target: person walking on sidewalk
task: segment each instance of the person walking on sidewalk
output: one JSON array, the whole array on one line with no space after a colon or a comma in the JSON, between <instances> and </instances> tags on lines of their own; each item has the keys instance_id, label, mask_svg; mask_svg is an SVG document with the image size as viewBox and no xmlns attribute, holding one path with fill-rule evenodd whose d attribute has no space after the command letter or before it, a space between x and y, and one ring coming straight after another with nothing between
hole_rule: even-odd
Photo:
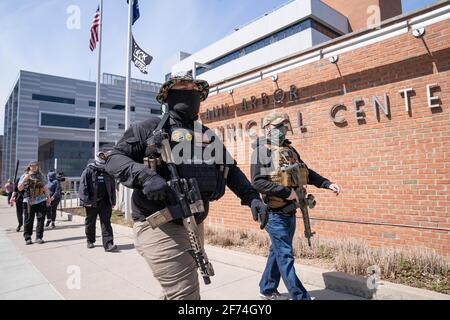
<instances>
[{"instance_id":1,"label":"person walking on sidewalk","mask_svg":"<svg viewBox=\"0 0 450 320\"><path fill-rule=\"evenodd\" d=\"M56 172L49 172L47 176L48 180L48 184L47 185L50 193L51 199L51 204L48 211L47 212L47 220L46 227L49 227L51 222L52 229L53 228L55 228L56 214L57 208L60 202L61 198L61 184L59 180L58 181Z\"/></svg>"},{"instance_id":2,"label":"person walking on sidewalk","mask_svg":"<svg viewBox=\"0 0 450 320\"><path fill-rule=\"evenodd\" d=\"M26 171L19 180L18 190L24 193L23 205L23 209L25 213L25 218L24 237L27 245L32 244L32 235L35 215L37 220L36 233L36 242L40 244L44 243L43 239L45 218L47 207L51 205L51 200L47 185L46 177L39 171L39 163L36 161L32 161L29 165Z\"/></svg>"},{"instance_id":3,"label":"person walking on sidewalk","mask_svg":"<svg viewBox=\"0 0 450 320\"><path fill-rule=\"evenodd\" d=\"M114 178L105 171L105 161L106 157L103 152L99 152L94 163L89 164L83 172L81 178L79 192L80 204L86 209L85 230L87 241L87 246L89 249L94 248L94 244L96 240L96 224L97 216L99 216L101 225L103 246L106 252L112 252L117 250L117 246L114 245L113 232L111 224L112 207L116 204L116 197L115 182Z\"/></svg>"},{"instance_id":4,"label":"person walking on sidewalk","mask_svg":"<svg viewBox=\"0 0 450 320\"><path fill-rule=\"evenodd\" d=\"M19 191L18 188L18 184L19 180L18 178L16 182L15 180L15 188L10 201L10 205L16 207L16 213L18 222L18 226L16 229L17 232L20 232L22 225L23 227L24 220L23 199L23 191Z\"/></svg>"},{"instance_id":5,"label":"person walking on sidewalk","mask_svg":"<svg viewBox=\"0 0 450 320\"><path fill-rule=\"evenodd\" d=\"M12 183L11 179L8 179L6 184L5 185L5 191L7 194L7 199L9 205L10 203L11 198L15 187L13 181Z\"/></svg>"},{"instance_id":6,"label":"person walking on sidewalk","mask_svg":"<svg viewBox=\"0 0 450 320\"><path fill-rule=\"evenodd\" d=\"M227 185L231 191L241 199L241 204L251 208L254 220L260 220L263 224L268 210L258 194L214 132L197 121L199 117L200 103L208 97L209 85L206 81L193 79L191 75L183 74L171 78L162 86L157 98L158 102L168 106L168 112L161 118L151 117L130 127L114 148L108 155L106 168L125 186L134 189L132 197L132 214L134 222L134 240L137 251L146 260L154 275L163 289L162 298L166 300L201 300L197 265L188 232L184 225L182 218L168 208L179 203L180 199L175 196L175 191L170 185L174 170L184 180L196 185L199 196L200 207L191 206L198 229L198 243L203 244L204 238L204 229L203 222L207 217L210 203L223 198ZM162 133L172 150L177 150L178 162L174 167L166 162L155 146ZM161 213L166 215L162 222L152 219L161 219ZM157 223L152 226L150 221Z\"/></svg>"},{"instance_id":7,"label":"person walking on sidewalk","mask_svg":"<svg viewBox=\"0 0 450 320\"><path fill-rule=\"evenodd\" d=\"M292 243L296 227L296 211L299 200L295 188L303 188L307 183L320 188L329 189L339 196L340 187L307 167L300 157L299 153L292 147L292 143L286 139L289 120L280 114L271 114L263 119L263 127L266 136L261 138L253 145L255 149L252 156L251 174L253 186L262 194L269 207L269 218L265 229L268 233L271 240L271 245L266 266L259 285L261 298L267 300L277 300L281 298L277 289L281 278L284 282L292 300L311 300L311 297L295 273ZM291 188L285 185L282 168L293 165L299 166L297 181L301 184Z\"/></svg>"}]
</instances>

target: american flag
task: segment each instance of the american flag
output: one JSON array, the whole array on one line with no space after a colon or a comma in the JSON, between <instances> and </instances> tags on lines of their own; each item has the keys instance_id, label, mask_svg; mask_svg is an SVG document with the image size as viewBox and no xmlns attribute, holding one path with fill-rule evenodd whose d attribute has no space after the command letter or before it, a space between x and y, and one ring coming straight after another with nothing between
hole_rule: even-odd
<instances>
[{"instance_id":1,"label":"american flag","mask_svg":"<svg viewBox=\"0 0 450 320\"><path fill-rule=\"evenodd\" d=\"M100 8L98 7L94 17L90 31L91 36L90 39L90 50L93 51L95 50L96 46L96 44L99 40L99 34L98 30L100 25Z\"/></svg>"}]
</instances>

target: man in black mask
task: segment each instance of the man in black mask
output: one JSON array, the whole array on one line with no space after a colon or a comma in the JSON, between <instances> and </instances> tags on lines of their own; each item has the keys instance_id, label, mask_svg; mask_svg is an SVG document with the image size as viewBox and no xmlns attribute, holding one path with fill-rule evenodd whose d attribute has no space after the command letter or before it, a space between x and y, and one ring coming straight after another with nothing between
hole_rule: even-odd
<instances>
[{"instance_id":1,"label":"man in black mask","mask_svg":"<svg viewBox=\"0 0 450 320\"><path fill-rule=\"evenodd\" d=\"M197 122L201 102L205 100L210 92L208 82L193 79L188 76L180 76L171 79L162 86L157 99L161 104L167 104L169 112L162 118L152 117L141 123L132 126L108 155L106 167L107 171L112 174L125 186L134 189L132 200L132 214L134 222L134 236L136 249L146 260L163 289L162 299L173 300L200 300L199 284L197 266L190 252L191 248L187 231L177 219L153 229L147 219L158 212L163 212L174 198L173 193L167 182L171 179L167 164L161 160L158 149L153 147L152 141L155 137L155 131L162 129L169 137L172 153L179 156L176 168L181 178L197 180L204 206L204 214L196 214L195 219L198 225L201 241L203 241L203 222L208 213L209 202L218 200L224 195L226 185L241 199L243 205L251 207L254 220L260 222L263 229L267 215L267 207L261 200L259 195L228 153L220 140L208 129ZM211 157L199 157L195 150L206 151L213 143L220 152L211 153ZM156 159L153 166L144 163L144 159ZM174 151L184 146L182 154Z\"/></svg>"},{"instance_id":2,"label":"man in black mask","mask_svg":"<svg viewBox=\"0 0 450 320\"><path fill-rule=\"evenodd\" d=\"M80 181L79 194L81 206L85 207L86 211L85 227L85 231L87 239L87 248L91 249L95 247L96 235L96 226L97 216L99 216L101 226L103 247L106 252L113 252L117 251L117 247L114 242L113 230L111 224L112 207L116 205L116 197L115 182L114 178L105 171L105 164L106 156L104 152L97 152L94 163L90 163L83 172Z\"/></svg>"}]
</instances>

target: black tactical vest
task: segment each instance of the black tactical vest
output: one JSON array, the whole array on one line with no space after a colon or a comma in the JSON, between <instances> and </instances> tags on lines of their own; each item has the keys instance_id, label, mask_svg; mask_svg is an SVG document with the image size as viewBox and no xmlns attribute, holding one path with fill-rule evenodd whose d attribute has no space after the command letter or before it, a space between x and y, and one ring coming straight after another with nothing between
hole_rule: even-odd
<instances>
[{"instance_id":1,"label":"black tactical vest","mask_svg":"<svg viewBox=\"0 0 450 320\"><path fill-rule=\"evenodd\" d=\"M214 201L219 199L225 194L226 178L228 171L227 167L224 163L225 157L223 144L220 142L222 152L214 152L214 147L219 145L218 141L214 141L217 137L206 134L204 129L202 133L176 126L166 126L165 130L169 136L172 153L180 178L188 179L192 178L196 178L203 200ZM164 165L156 149L150 149L148 148L146 152L146 159L149 159L149 166L163 176L168 176L164 172Z\"/></svg>"}]
</instances>

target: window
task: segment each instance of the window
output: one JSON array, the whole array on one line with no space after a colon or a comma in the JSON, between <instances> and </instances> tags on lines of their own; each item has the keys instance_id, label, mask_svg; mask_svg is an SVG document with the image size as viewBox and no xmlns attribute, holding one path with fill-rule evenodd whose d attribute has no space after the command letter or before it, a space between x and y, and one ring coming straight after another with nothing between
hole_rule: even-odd
<instances>
[{"instance_id":1,"label":"window","mask_svg":"<svg viewBox=\"0 0 450 320\"><path fill-rule=\"evenodd\" d=\"M329 38L334 39L340 36L340 34L330 28L327 27L315 21L312 21L312 28L321 33L329 37Z\"/></svg>"},{"instance_id":2,"label":"window","mask_svg":"<svg viewBox=\"0 0 450 320\"><path fill-rule=\"evenodd\" d=\"M162 110L155 109L151 109L151 114L160 115L162 115Z\"/></svg>"},{"instance_id":3,"label":"window","mask_svg":"<svg viewBox=\"0 0 450 320\"><path fill-rule=\"evenodd\" d=\"M35 100L42 101L59 103L70 104L75 104L75 99L58 97L52 96L43 95L37 94L32 94L32 99Z\"/></svg>"},{"instance_id":4,"label":"window","mask_svg":"<svg viewBox=\"0 0 450 320\"><path fill-rule=\"evenodd\" d=\"M70 115L47 113L40 113L40 126L45 127L68 128L86 130L95 130L95 118L75 116ZM100 131L106 131L106 119L101 117L100 122Z\"/></svg>"},{"instance_id":5,"label":"window","mask_svg":"<svg viewBox=\"0 0 450 320\"><path fill-rule=\"evenodd\" d=\"M108 103L101 102L101 108L103 108L115 110L125 110L125 106L120 104ZM96 102L94 101L89 101L89 106L92 107L96 107ZM133 106L131 106L131 112L135 112L135 107Z\"/></svg>"},{"instance_id":6,"label":"window","mask_svg":"<svg viewBox=\"0 0 450 320\"><path fill-rule=\"evenodd\" d=\"M310 18L305 20L298 22L279 31L273 33L265 37L245 46L230 53L224 56L207 63L211 68L207 69L203 67L199 67L197 70L197 75L203 74L209 70L219 67L227 63L232 61L277 42L296 34L306 29L312 28L333 39L342 35L319 22Z\"/></svg>"},{"instance_id":7,"label":"window","mask_svg":"<svg viewBox=\"0 0 450 320\"><path fill-rule=\"evenodd\" d=\"M253 52L267 46L271 44L271 37L267 37L254 43L250 45L243 48L244 55L249 54L252 52Z\"/></svg>"},{"instance_id":8,"label":"window","mask_svg":"<svg viewBox=\"0 0 450 320\"><path fill-rule=\"evenodd\" d=\"M111 107L111 109L116 110L125 110L125 106L123 105L115 105ZM102 106L100 107L103 107L103 103Z\"/></svg>"},{"instance_id":9,"label":"window","mask_svg":"<svg viewBox=\"0 0 450 320\"><path fill-rule=\"evenodd\" d=\"M93 160L94 148L94 142L78 141L74 140L70 141L66 140L53 140L43 145L39 146L38 155L38 159L41 165L42 171L49 171L54 168L54 159L58 158L58 171L63 171L66 177L80 177L87 164ZM108 150L110 143L100 141L100 150Z\"/></svg>"},{"instance_id":10,"label":"window","mask_svg":"<svg viewBox=\"0 0 450 320\"><path fill-rule=\"evenodd\" d=\"M311 20L306 20L299 23L297 23L285 29L274 34L274 39L275 37L276 41L280 41L291 36L309 28L311 28Z\"/></svg>"}]
</instances>

